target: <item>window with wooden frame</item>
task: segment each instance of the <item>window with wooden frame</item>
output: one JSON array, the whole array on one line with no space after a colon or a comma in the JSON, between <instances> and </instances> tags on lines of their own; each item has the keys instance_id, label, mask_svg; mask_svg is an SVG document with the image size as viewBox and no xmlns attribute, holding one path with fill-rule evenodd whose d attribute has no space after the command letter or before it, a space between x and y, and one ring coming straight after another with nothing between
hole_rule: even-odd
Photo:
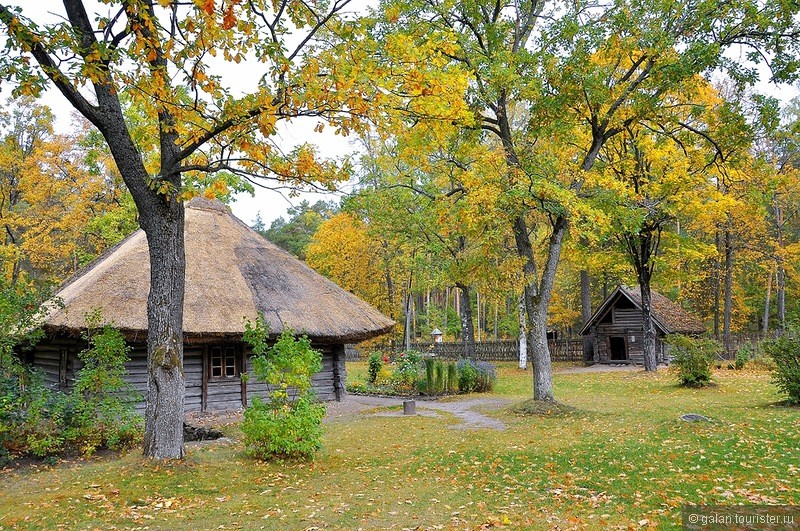
<instances>
[{"instance_id":1,"label":"window with wooden frame","mask_svg":"<svg viewBox=\"0 0 800 531\"><path fill-rule=\"evenodd\" d=\"M209 362L210 366L209 375L210 378L227 378L238 377L240 373L238 349L232 346L216 346L210 348L210 357Z\"/></svg>"}]
</instances>

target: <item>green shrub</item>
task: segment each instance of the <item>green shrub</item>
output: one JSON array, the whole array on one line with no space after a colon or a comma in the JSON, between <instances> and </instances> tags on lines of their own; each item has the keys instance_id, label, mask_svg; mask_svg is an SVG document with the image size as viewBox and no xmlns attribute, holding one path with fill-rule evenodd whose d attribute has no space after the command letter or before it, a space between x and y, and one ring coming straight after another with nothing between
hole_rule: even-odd
<instances>
[{"instance_id":1,"label":"green shrub","mask_svg":"<svg viewBox=\"0 0 800 531\"><path fill-rule=\"evenodd\" d=\"M368 364L368 383L373 384L375 383L378 374L380 370L383 365L382 356L380 352L374 351L369 355Z\"/></svg>"},{"instance_id":2,"label":"green shrub","mask_svg":"<svg viewBox=\"0 0 800 531\"><path fill-rule=\"evenodd\" d=\"M391 384L400 391L410 391L416 388L416 384L419 377L419 367L422 359L422 355L418 351L410 350L400 354L395 360L396 366L395 370L392 376Z\"/></svg>"},{"instance_id":3,"label":"green shrub","mask_svg":"<svg viewBox=\"0 0 800 531\"><path fill-rule=\"evenodd\" d=\"M130 348L119 330L107 324L99 328L100 314L96 313L86 317L91 329L83 336L90 347L77 355L84 365L77 375L75 385L68 401L64 404L65 438L67 442L79 448L82 454L89 455L102 445L116 450L132 446L139 441L143 432L143 418L135 412L135 404L142 399L125 380L125 364L129 359Z\"/></svg>"},{"instance_id":4,"label":"green shrub","mask_svg":"<svg viewBox=\"0 0 800 531\"><path fill-rule=\"evenodd\" d=\"M673 359L672 364L677 371L679 383L684 386L691 387L702 387L711 383L711 368L722 349L720 342L711 339L695 338L676 334L669 336L668 341Z\"/></svg>"},{"instance_id":5,"label":"green shrub","mask_svg":"<svg viewBox=\"0 0 800 531\"><path fill-rule=\"evenodd\" d=\"M459 391L463 393L478 392L486 392L491 391L496 380L496 372L495 368L492 364L485 362L476 362L470 359L463 359L458 362L457 368L458 372L458 383Z\"/></svg>"},{"instance_id":6,"label":"green shrub","mask_svg":"<svg viewBox=\"0 0 800 531\"><path fill-rule=\"evenodd\" d=\"M100 319L99 312L86 317L92 329L84 335L89 347L78 355L85 365L77 376L75 386L69 395L45 386L41 374L22 366L18 361L0 371L0 460L9 460L13 454L29 454L39 457L49 457L76 450L85 455L90 455L101 447L116 449L132 446L141 440L144 419L135 412L135 402L140 399L124 380L125 368L129 349L119 331L107 325L96 331Z\"/></svg>"},{"instance_id":7,"label":"green shrub","mask_svg":"<svg viewBox=\"0 0 800 531\"><path fill-rule=\"evenodd\" d=\"M245 410L242 427L245 437L245 444L250 452L259 459L280 458L308 458L321 448L322 432L321 424L325 413L324 405L312 402L310 396L306 395L297 398L289 407L275 407L271 401L267 402L258 397L254 397L252 405Z\"/></svg>"},{"instance_id":8,"label":"green shrub","mask_svg":"<svg viewBox=\"0 0 800 531\"><path fill-rule=\"evenodd\" d=\"M444 376L445 368L444 363L440 360L435 360L434 371L435 374L434 379L434 386L436 394L441 394L445 392L445 383Z\"/></svg>"},{"instance_id":9,"label":"green shrub","mask_svg":"<svg viewBox=\"0 0 800 531\"><path fill-rule=\"evenodd\" d=\"M458 391L458 372L456 363L452 362L448 362L446 369L447 374L446 383L446 391L449 393L454 393Z\"/></svg>"},{"instance_id":10,"label":"green shrub","mask_svg":"<svg viewBox=\"0 0 800 531\"><path fill-rule=\"evenodd\" d=\"M435 361L432 356L428 356L424 359L425 373L425 384L424 386L426 394L433 395L437 394L437 390L435 386L434 377L434 371Z\"/></svg>"},{"instance_id":11,"label":"green shrub","mask_svg":"<svg viewBox=\"0 0 800 531\"><path fill-rule=\"evenodd\" d=\"M777 339L763 342L763 348L775 363L775 368L772 374L773 381L780 390L788 396L788 401L793 404L800 404L800 338L795 330Z\"/></svg>"},{"instance_id":12,"label":"green shrub","mask_svg":"<svg viewBox=\"0 0 800 531\"><path fill-rule=\"evenodd\" d=\"M734 362L734 366L735 370L742 370L746 365L754 356L754 346L748 343L743 345L737 350Z\"/></svg>"},{"instance_id":13,"label":"green shrub","mask_svg":"<svg viewBox=\"0 0 800 531\"><path fill-rule=\"evenodd\" d=\"M244 340L251 345L253 352L253 371L257 379L267 383L269 391L269 400L254 398L253 403L245 410L241 428L244 435L245 446L252 455L259 459L280 458L310 458L321 448L322 434L321 422L325 412L325 405L313 401L311 376L322 368L322 358L319 352L311 348L309 339L304 336L296 338L291 330L284 330L273 347L267 347L268 330L261 315L254 324L247 322Z\"/></svg>"}]
</instances>

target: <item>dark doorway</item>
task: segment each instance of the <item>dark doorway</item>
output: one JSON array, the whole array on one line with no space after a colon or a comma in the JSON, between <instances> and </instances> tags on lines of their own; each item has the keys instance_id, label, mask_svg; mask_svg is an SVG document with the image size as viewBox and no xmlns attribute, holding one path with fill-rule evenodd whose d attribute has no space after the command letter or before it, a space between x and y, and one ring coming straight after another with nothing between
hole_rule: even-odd
<instances>
[{"instance_id":1,"label":"dark doorway","mask_svg":"<svg viewBox=\"0 0 800 531\"><path fill-rule=\"evenodd\" d=\"M628 360L626 341L625 337L618 337L620 336L613 337L613 336L609 338L610 356L610 360L615 361L624 361Z\"/></svg>"}]
</instances>

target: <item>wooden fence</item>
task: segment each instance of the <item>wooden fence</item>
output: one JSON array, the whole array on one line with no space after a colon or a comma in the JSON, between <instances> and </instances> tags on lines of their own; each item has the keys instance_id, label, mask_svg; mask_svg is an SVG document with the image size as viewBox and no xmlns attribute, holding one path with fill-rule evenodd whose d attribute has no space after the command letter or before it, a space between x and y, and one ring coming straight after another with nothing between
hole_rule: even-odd
<instances>
[{"instance_id":1,"label":"wooden fence","mask_svg":"<svg viewBox=\"0 0 800 531\"><path fill-rule=\"evenodd\" d=\"M517 341L511 340L500 340L480 342L476 343L476 352L475 359L482 361L515 361L519 359L519 346ZM583 343L581 339L573 339L569 340L549 340L550 355L553 361L569 361L578 362L583 360ZM430 353L445 359L458 359L464 356L464 348L462 342L424 343L412 342L411 349L424 353ZM354 346L348 346L346 350L347 361L356 361L366 359L369 353L368 351L362 352ZM375 351L388 352L393 351L389 345L375 347ZM402 347L394 350L397 354L402 351Z\"/></svg>"}]
</instances>

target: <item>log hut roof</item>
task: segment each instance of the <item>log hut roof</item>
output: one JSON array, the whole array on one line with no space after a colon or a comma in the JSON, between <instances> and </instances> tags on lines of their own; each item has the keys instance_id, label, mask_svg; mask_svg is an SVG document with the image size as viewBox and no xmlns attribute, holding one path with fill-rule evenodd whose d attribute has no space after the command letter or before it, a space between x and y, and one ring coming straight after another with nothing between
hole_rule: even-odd
<instances>
[{"instance_id":1,"label":"log hut roof","mask_svg":"<svg viewBox=\"0 0 800 531\"><path fill-rule=\"evenodd\" d=\"M678 333L683 334L700 334L705 332L705 327L699 319L663 295L651 289L651 314L656 327L664 334ZM596 325L609 310L623 297L627 298L638 310L642 310L641 293L639 287L632 288L620 285L611 293L587 322L581 330L580 335L588 335L591 327Z\"/></svg>"},{"instance_id":2,"label":"log hut roof","mask_svg":"<svg viewBox=\"0 0 800 531\"><path fill-rule=\"evenodd\" d=\"M368 304L314 271L304 263L267 240L231 214L223 203L197 197L186 204L185 225L186 260L186 286L184 304L184 331L186 343L211 341L217 338L241 337L245 330L245 318L253 322L261 311L272 335L278 335L285 327L307 334L311 339L328 343L354 342L386 333L395 323ZM140 228L66 281L54 296L63 303L63 307L51 307L45 321L46 331L75 334L86 328L86 313L99 308L105 321L113 322L130 339L145 341L146 337L150 266L147 241L144 233Z\"/></svg>"}]
</instances>

